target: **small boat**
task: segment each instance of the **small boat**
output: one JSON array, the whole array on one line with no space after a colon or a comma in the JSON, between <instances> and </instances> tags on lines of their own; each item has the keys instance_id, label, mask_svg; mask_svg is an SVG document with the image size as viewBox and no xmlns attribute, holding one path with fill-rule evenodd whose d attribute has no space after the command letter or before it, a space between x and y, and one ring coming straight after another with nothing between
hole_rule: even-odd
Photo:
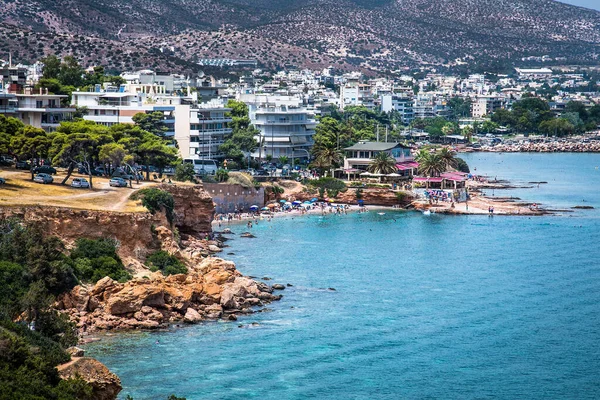
<instances>
[{"instance_id":1,"label":"small boat","mask_svg":"<svg viewBox=\"0 0 600 400\"><path fill-rule=\"evenodd\" d=\"M423 215L427 216L431 215L431 211L429 210L424 210L423 213Z\"/></svg>"},{"instance_id":2,"label":"small boat","mask_svg":"<svg viewBox=\"0 0 600 400\"><path fill-rule=\"evenodd\" d=\"M385 215L385 213L383 212L379 212L378 215Z\"/></svg>"}]
</instances>

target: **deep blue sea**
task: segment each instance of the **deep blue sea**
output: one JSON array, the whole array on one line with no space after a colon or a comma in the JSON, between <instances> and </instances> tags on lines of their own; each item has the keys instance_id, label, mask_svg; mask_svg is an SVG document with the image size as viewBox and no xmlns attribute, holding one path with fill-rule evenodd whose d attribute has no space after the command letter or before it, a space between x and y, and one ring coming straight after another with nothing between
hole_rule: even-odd
<instances>
[{"instance_id":1,"label":"deep blue sea","mask_svg":"<svg viewBox=\"0 0 600 400\"><path fill-rule=\"evenodd\" d=\"M426 216L413 212L394 212L284 218L254 226L255 239L234 238L226 250L244 274L274 279L270 283L291 283L282 300L269 306L272 311L246 316L235 322L214 322L162 332L118 334L86 346L88 354L99 359L120 376L124 387L121 398L129 394L136 399L165 399L172 393L192 399L487 399L600 399L600 169L600 154L500 154L479 153L462 155L476 172L520 183L548 181L537 188L494 191L496 196L516 196L556 208L592 204L596 209L543 217ZM241 233L246 227L232 225L234 232Z\"/></svg>"}]
</instances>

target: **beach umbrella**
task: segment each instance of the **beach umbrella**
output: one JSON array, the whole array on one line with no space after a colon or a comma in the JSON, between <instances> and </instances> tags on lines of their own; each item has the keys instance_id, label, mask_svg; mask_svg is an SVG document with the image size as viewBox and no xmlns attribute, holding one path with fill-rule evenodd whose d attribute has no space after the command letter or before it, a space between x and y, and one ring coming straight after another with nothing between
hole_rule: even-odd
<instances>
[{"instance_id":1,"label":"beach umbrella","mask_svg":"<svg viewBox=\"0 0 600 400\"><path fill-rule=\"evenodd\" d=\"M302 203L299 201L293 201L292 204L294 205L298 205Z\"/></svg>"},{"instance_id":2,"label":"beach umbrella","mask_svg":"<svg viewBox=\"0 0 600 400\"><path fill-rule=\"evenodd\" d=\"M288 205L292 205L292 203L288 201L287 201L283 204Z\"/></svg>"},{"instance_id":3,"label":"beach umbrella","mask_svg":"<svg viewBox=\"0 0 600 400\"><path fill-rule=\"evenodd\" d=\"M286 200L282 199L281 198L280 203L285 204L286 202Z\"/></svg>"},{"instance_id":4,"label":"beach umbrella","mask_svg":"<svg viewBox=\"0 0 600 400\"><path fill-rule=\"evenodd\" d=\"M250 210L257 210L259 207L256 205L252 205L250 208Z\"/></svg>"},{"instance_id":5,"label":"beach umbrella","mask_svg":"<svg viewBox=\"0 0 600 400\"><path fill-rule=\"evenodd\" d=\"M309 201L313 202L317 202L318 200L318 198L313 198Z\"/></svg>"},{"instance_id":6,"label":"beach umbrella","mask_svg":"<svg viewBox=\"0 0 600 400\"><path fill-rule=\"evenodd\" d=\"M269 204L265 207L272 208L276 208L277 206L277 204L272 203L270 204Z\"/></svg>"},{"instance_id":7,"label":"beach umbrella","mask_svg":"<svg viewBox=\"0 0 600 400\"><path fill-rule=\"evenodd\" d=\"M311 201L304 201L303 204L312 204Z\"/></svg>"},{"instance_id":8,"label":"beach umbrella","mask_svg":"<svg viewBox=\"0 0 600 400\"><path fill-rule=\"evenodd\" d=\"M269 211L271 210L267 207L263 207L262 209L261 207L261 211Z\"/></svg>"}]
</instances>

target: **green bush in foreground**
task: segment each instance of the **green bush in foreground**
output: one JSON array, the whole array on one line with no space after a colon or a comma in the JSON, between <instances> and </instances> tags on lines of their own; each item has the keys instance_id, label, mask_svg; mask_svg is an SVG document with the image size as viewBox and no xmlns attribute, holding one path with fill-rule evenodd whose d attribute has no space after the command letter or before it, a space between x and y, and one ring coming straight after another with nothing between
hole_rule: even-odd
<instances>
[{"instance_id":1,"label":"green bush in foreground","mask_svg":"<svg viewBox=\"0 0 600 400\"><path fill-rule=\"evenodd\" d=\"M0 399L40 400L45 399L70 400L84 400L91 399L92 387L81 379L61 380L55 367L69 360L69 355L63 350L59 344L36 331L31 331L26 325L14 323L3 318L0 322Z\"/></svg>"},{"instance_id":2,"label":"green bush in foreground","mask_svg":"<svg viewBox=\"0 0 600 400\"><path fill-rule=\"evenodd\" d=\"M147 257L146 263L150 268L151 271L155 271L160 270L165 276L169 275L180 274L186 274L188 271L186 266L179 260L174 256L171 255L166 252L161 250L154 253Z\"/></svg>"}]
</instances>

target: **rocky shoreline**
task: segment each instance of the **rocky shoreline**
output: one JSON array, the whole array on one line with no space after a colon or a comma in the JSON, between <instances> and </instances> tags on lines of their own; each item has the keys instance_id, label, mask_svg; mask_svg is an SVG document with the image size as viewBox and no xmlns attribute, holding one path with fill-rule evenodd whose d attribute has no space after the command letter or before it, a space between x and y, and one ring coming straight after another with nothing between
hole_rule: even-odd
<instances>
[{"instance_id":1,"label":"rocky shoreline","mask_svg":"<svg viewBox=\"0 0 600 400\"><path fill-rule=\"evenodd\" d=\"M483 146L476 151L484 152L600 152L600 141L581 142L579 141L574 142L568 141L562 141L558 142L547 142L515 144L500 144L493 146Z\"/></svg>"},{"instance_id":2,"label":"rocky shoreline","mask_svg":"<svg viewBox=\"0 0 600 400\"><path fill-rule=\"evenodd\" d=\"M69 315L70 319L75 322L82 337L98 331L142 329L157 329L175 323L197 323L202 321L219 319L236 320L238 315L253 313L256 309L279 299L283 296L273 294L274 288L264 283L255 281L242 275L235 267L235 263L210 256L195 266L191 266L188 273L164 277L160 272L150 273L146 276L135 278L125 283L119 283L108 277L103 278L94 285L80 285L59 297L55 305L56 309Z\"/></svg>"}]
</instances>

